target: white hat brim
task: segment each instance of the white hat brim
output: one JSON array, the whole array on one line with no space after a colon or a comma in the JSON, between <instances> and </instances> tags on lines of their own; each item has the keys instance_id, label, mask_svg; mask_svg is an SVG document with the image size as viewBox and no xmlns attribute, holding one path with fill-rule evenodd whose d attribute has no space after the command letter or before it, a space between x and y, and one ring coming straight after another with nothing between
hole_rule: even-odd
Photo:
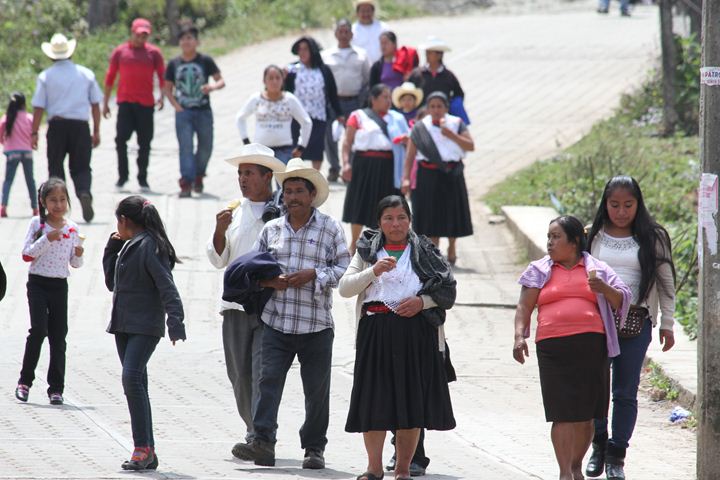
<instances>
[{"instance_id":1,"label":"white hat brim","mask_svg":"<svg viewBox=\"0 0 720 480\"><path fill-rule=\"evenodd\" d=\"M305 179L311 182L315 187L317 193L312 205L314 207L318 207L325 203L329 196L329 186L324 176L317 170L311 167L300 168L282 172L276 172L275 176L277 181L281 186L286 179L296 177Z\"/></svg>"},{"instance_id":2,"label":"white hat brim","mask_svg":"<svg viewBox=\"0 0 720 480\"><path fill-rule=\"evenodd\" d=\"M256 155L248 155L235 157L225 160L226 162L235 167L237 167L241 164L254 164L263 166L271 170L275 173L284 171L286 166L283 162L276 158L271 156L255 154Z\"/></svg>"},{"instance_id":3,"label":"white hat brim","mask_svg":"<svg viewBox=\"0 0 720 480\"><path fill-rule=\"evenodd\" d=\"M401 86L395 88L392 93L392 101L394 106L398 108L400 107L400 100L402 96L408 94L413 95L416 99L416 107L422 104L424 94L423 90L419 88L407 89L402 88L402 84Z\"/></svg>"},{"instance_id":4,"label":"white hat brim","mask_svg":"<svg viewBox=\"0 0 720 480\"><path fill-rule=\"evenodd\" d=\"M425 51L432 51L447 52L451 51L451 47L445 44L424 44L426 45L421 45L421 49Z\"/></svg>"},{"instance_id":5,"label":"white hat brim","mask_svg":"<svg viewBox=\"0 0 720 480\"><path fill-rule=\"evenodd\" d=\"M53 52L51 43L47 42L43 42L41 45L41 48L44 54L51 59L56 60L62 60L70 58L73 54L76 48L77 44L76 39L72 39L67 42L68 48L66 52L62 54L58 54Z\"/></svg>"}]
</instances>

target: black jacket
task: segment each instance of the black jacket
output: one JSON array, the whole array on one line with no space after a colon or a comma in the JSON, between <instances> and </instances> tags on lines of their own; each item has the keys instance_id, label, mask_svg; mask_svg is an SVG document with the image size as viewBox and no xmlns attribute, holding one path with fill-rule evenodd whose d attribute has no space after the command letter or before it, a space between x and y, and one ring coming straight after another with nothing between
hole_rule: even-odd
<instances>
[{"instance_id":1,"label":"black jacket","mask_svg":"<svg viewBox=\"0 0 720 480\"><path fill-rule=\"evenodd\" d=\"M113 294L113 303L111 319L107 329L108 333L129 333L163 337L165 333L165 318L167 314L168 333L171 340L185 340L186 336L183 322L184 316L183 305L173 279L169 259L159 254L156 240L149 232L141 232L126 242L110 237L105 248L103 259L106 286Z\"/></svg>"},{"instance_id":2,"label":"black jacket","mask_svg":"<svg viewBox=\"0 0 720 480\"><path fill-rule=\"evenodd\" d=\"M228 265L224 274L224 288L222 299L226 301L237 303L242 305L246 313L260 315L265 305L273 293L275 289L259 287L259 280L268 280L283 274L276 260L270 253L253 251L239 257Z\"/></svg>"},{"instance_id":3,"label":"black jacket","mask_svg":"<svg viewBox=\"0 0 720 480\"><path fill-rule=\"evenodd\" d=\"M411 263L413 270L418 277L423 286L417 295L429 295L438 306L424 310L420 313L427 321L436 326L442 325L445 321L446 311L453 307L456 297L456 283L450 266L433 243L426 237L409 231L408 242L412 247ZM379 230L364 230L356 244L358 253L364 261L374 264L377 260L377 253L384 244L384 236Z\"/></svg>"},{"instance_id":4,"label":"black jacket","mask_svg":"<svg viewBox=\"0 0 720 480\"><path fill-rule=\"evenodd\" d=\"M318 67L323 75L326 105L326 110L329 117L342 115L342 111L340 107L337 93L337 89L333 74L330 68L326 64L322 64ZM287 74L284 83L284 89L293 94L295 90L295 84L296 72L291 69Z\"/></svg>"}]
</instances>

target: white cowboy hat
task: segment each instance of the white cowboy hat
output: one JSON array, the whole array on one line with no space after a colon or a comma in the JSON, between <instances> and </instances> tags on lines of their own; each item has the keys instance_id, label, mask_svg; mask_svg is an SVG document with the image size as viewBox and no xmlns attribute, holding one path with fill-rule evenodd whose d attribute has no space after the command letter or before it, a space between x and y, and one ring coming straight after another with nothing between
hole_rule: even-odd
<instances>
[{"instance_id":1,"label":"white cowboy hat","mask_svg":"<svg viewBox=\"0 0 720 480\"><path fill-rule=\"evenodd\" d=\"M360 5L365 4L373 6L375 8L377 8L377 4L375 0L355 0L354 3L354 7L356 11L357 9Z\"/></svg>"},{"instance_id":2,"label":"white cowboy hat","mask_svg":"<svg viewBox=\"0 0 720 480\"><path fill-rule=\"evenodd\" d=\"M415 97L415 107L421 104L423 99L423 90L417 87L414 83L410 82L405 82L394 89L392 93L392 100L393 104L396 108L400 108L400 99L405 95L411 95Z\"/></svg>"},{"instance_id":3,"label":"white cowboy hat","mask_svg":"<svg viewBox=\"0 0 720 480\"><path fill-rule=\"evenodd\" d=\"M76 39L68 40L63 34L55 33L52 37L49 43L44 41L40 47L45 55L54 60L62 60L70 58L74 52L77 44Z\"/></svg>"},{"instance_id":4,"label":"white cowboy hat","mask_svg":"<svg viewBox=\"0 0 720 480\"><path fill-rule=\"evenodd\" d=\"M254 164L263 166L275 172L282 172L285 168L285 164L274 156L273 150L266 146L258 143L250 143L242 147L238 156L225 160L232 166L237 167L241 164Z\"/></svg>"},{"instance_id":5,"label":"white cowboy hat","mask_svg":"<svg viewBox=\"0 0 720 480\"><path fill-rule=\"evenodd\" d=\"M315 187L317 194L311 206L318 208L326 201L329 195L329 186L325 177L317 170L311 167L307 166L306 162L300 158L293 158L288 163L284 171L279 172L275 172L276 179L281 185L286 179L296 177L302 178L311 182Z\"/></svg>"},{"instance_id":6,"label":"white cowboy hat","mask_svg":"<svg viewBox=\"0 0 720 480\"><path fill-rule=\"evenodd\" d=\"M452 51L450 47L446 42L439 38L434 36L429 36L426 42L419 47L426 51L434 51L445 52Z\"/></svg>"}]
</instances>

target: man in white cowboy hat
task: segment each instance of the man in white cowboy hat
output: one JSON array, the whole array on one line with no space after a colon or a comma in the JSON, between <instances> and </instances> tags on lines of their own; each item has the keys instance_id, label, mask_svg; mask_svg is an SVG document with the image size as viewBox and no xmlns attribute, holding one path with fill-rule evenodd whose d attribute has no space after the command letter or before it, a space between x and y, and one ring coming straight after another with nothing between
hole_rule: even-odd
<instances>
[{"instance_id":1,"label":"man in white cowboy hat","mask_svg":"<svg viewBox=\"0 0 720 480\"><path fill-rule=\"evenodd\" d=\"M426 64L415 69L411 74L408 80L423 89L425 100L432 92L439 91L445 94L450 102L457 97L464 98L464 93L456 76L449 70L445 66L443 62L444 53L451 51L450 46L444 41L438 37L430 36L425 43L420 46L421 49L425 50Z\"/></svg>"},{"instance_id":2,"label":"man in white cowboy hat","mask_svg":"<svg viewBox=\"0 0 720 480\"><path fill-rule=\"evenodd\" d=\"M352 44L365 50L371 65L380 59L382 55L380 48L380 35L391 28L384 22L380 21L375 18L377 3L375 0L356 0L354 3L358 21L352 25L352 29L353 37Z\"/></svg>"},{"instance_id":3,"label":"man in white cowboy hat","mask_svg":"<svg viewBox=\"0 0 720 480\"><path fill-rule=\"evenodd\" d=\"M366 53L362 48L350 44L353 36L351 23L346 19L340 19L335 26L335 36L338 42L336 47L326 49L321 52L324 62L331 70L336 82L340 112L333 112L335 118L341 117L346 118L354 111L360 107L367 94L371 66ZM333 119L329 119L325 140L325 150L330 166L328 180L332 182L337 181L340 171L340 160L338 154L338 146L331 127Z\"/></svg>"},{"instance_id":4,"label":"man in white cowboy hat","mask_svg":"<svg viewBox=\"0 0 720 480\"><path fill-rule=\"evenodd\" d=\"M211 264L219 269L225 268L237 258L251 251L264 224L263 215L273 200L272 183L273 171L283 172L285 165L275 157L271 149L261 144L251 143L242 147L238 156L225 160L237 169L238 181L243 200L235 200L217 214L215 230L208 241L206 251ZM247 314L240 304L221 300L219 313L223 316L222 335L227 373L233 388L237 409L247 428L245 442L251 441L254 435L252 419L252 407L257 403L260 368L262 325L257 314ZM236 454L237 445L231 450Z\"/></svg>"},{"instance_id":5,"label":"man in white cowboy hat","mask_svg":"<svg viewBox=\"0 0 720 480\"><path fill-rule=\"evenodd\" d=\"M92 177L90 164L92 149L100 144L100 111L99 104L102 98L102 93L93 72L87 68L70 61L77 44L75 39L69 40L62 34L56 33L52 37L50 42L43 42L41 46L43 53L55 62L52 66L42 71L37 77L36 88L32 101L33 111L32 145L37 150L39 130L43 114L48 111L47 150L49 176L65 179L64 162L65 155L69 155L69 172L74 184L76 194L80 201L84 221L89 222L95 217L92 206L91 183ZM92 111L93 129L91 136L89 125L89 118Z\"/></svg>"},{"instance_id":6,"label":"man in white cowboy hat","mask_svg":"<svg viewBox=\"0 0 720 480\"><path fill-rule=\"evenodd\" d=\"M303 469L321 469L325 467L324 453L329 417L329 394L334 324L332 314L332 292L350 263L350 257L342 227L338 221L318 211L329 195L328 183L319 171L307 166L301 158L290 159L284 172L275 175L282 185L287 214L266 224L260 234L256 247L259 252L268 252L277 260L283 274L273 279L259 282L261 286L276 289L262 312L261 319L265 325L262 342L262 369L259 387L260 395L253 418L255 437L249 445L239 447L238 456L260 465L273 466L275 462L275 448L278 410L287 373L296 355L301 367L300 371L305 399L305 420L300 432L301 448L305 449Z\"/></svg>"}]
</instances>

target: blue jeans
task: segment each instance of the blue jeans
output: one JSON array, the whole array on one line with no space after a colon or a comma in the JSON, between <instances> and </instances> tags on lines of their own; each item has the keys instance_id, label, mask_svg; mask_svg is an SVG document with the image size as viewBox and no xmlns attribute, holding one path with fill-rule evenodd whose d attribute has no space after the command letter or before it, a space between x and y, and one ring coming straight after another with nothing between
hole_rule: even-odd
<instances>
[{"instance_id":1,"label":"blue jeans","mask_svg":"<svg viewBox=\"0 0 720 480\"><path fill-rule=\"evenodd\" d=\"M263 330L262 347L262 366L259 386L260 394L253 420L256 439L272 443L276 443L277 417L287 373L296 355L300 364L300 370L305 400L305 420L300 430L301 449L314 448L323 450L327 442L326 434L329 421L329 398L332 349L334 334L332 328L309 334L285 334L267 326Z\"/></svg>"},{"instance_id":2,"label":"blue jeans","mask_svg":"<svg viewBox=\"0 0 720 480\"><path fill-rule=\"evenodd\" d=\"M609 9L610 1L611 0L599 0L598 7L598 9L607 10ZM621 12L628 12L629 10L629 0L620 0L620 8Z\"/></svg>"},{"instance_id":3,"label":"blue jeans","mask_svg":"<svg viewBox=\"0 0 720 480\"><path fill-rule=\"evenodd\" d=\"M636 423L638 410L637 396L643 362L652 337L652 322L648 319L643 326L640 335L632 338L619 338L620 355L611 359L612 371L612 400L613 404L612 421L612 435L608 444L621 449L627 449ZM608 419L595 419L595 439L607 437Z\"/></svg>"},{"instance_id":4,"label":"blue jeans","mask_svg":"<svg viewBox=\"0 0 720 480\"><path fill-rule=\"evenodd\" d=\"M213 114L211 109L187 109L175 114L176 125L176 133L179 145L180 170L182 179L190 183L194 181L196 177L205 175L207 165L212 152L213 144ZM197 150L194 149L194 138L197 134Z\"/></svg>"},{"instance_id":5,"label":"blue jeans","mask_svg":"<svg viewBox=\"0 0 720 480\"><path fill-rule=\"evenodd\" d=\"M33 174L33 162L32 151L12 151L6 153L7 160L6 165L6 174L2 190L2 206L8 206L9 194L19 162L22 163L23 170L32 208L36 209L38 205L36 185Z\"/></svg>"},{"instance_id":6,"label":"blue jeans","mask_svg":"<svg viewBox=\"0 0 720 480\"><path fill-rule=\"evenodd\" d=\"M290 146L283 146L279 147L271 147L273 151L276 158L281 161L286 165L292 157L292 152L293 154L294 147Z\"/></svg>"},{"instance_id":7,"label":"blue jeans","mask_svg":"<svg viewBox=\"0 0 720 480\"><path fill-rule=\"evenodd\" d=\"M122 364L122 379L123 389L126 396L131 419L132 434L135 447L154 447L151 409L148 392L147 364L159 341L159 337L137 334L116 333L115 338L117 350Z\"/></svg>"}]
</instances>

